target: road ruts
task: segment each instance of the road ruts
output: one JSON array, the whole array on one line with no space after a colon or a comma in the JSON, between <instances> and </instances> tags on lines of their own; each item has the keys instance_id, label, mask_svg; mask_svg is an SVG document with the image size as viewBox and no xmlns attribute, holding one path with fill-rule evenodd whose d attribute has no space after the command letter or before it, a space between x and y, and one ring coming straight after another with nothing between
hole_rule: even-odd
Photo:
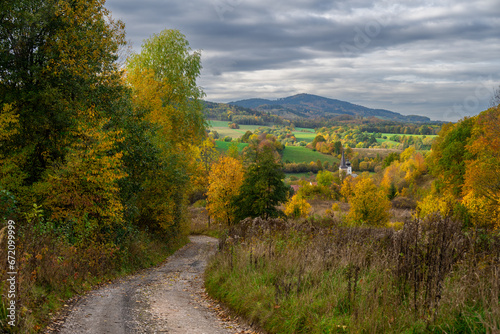
<instances>
[{"instance_id":1,"label":"road ruts","mask_svg":"<svg viewBox=\"0 0 500 334\"><path fill-rule=\"evenodd\" d=\"M235 333L252 333L250 329L240 324L219 319L209 306L211 303L204 298L203 281L203 273L209 257L215 252L217 245L217 239L205 236L190 236L191 242L171 256L163 265L121 280L89 293L75 303L64 322L55 333L70 334L87 333L91 334L154 333L224 334Z\"/></svg>"}]
</instances>

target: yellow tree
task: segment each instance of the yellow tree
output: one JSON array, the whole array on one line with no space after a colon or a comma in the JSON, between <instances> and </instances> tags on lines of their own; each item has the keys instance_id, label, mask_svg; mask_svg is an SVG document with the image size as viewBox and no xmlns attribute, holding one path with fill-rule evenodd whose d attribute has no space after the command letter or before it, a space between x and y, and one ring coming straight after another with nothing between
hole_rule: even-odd
<instances>
[{"instance_id":1,"label":"yellow tree","mask_svg":"<svg viewBox=\"0 0 500 334\"><path fill-rule=\"evenodd\" d=\"M136 107L148 110L147 120L160 125L163 139L176 144L199 143L204 138L205 122L202 112L201 99L204 95L203 91L196 84L196 80L200 73L201 69L200 52L196 51L192 53L189 44L184 35L177 30L164 30L158 34L155 34L142 45L141 53L132 55L127 61L127 80L133 88L134 103Z\"/></svg>"},{"instance_id":2,"label":"yellow tree","mask_svg":"<svg viewBox=\"0 0 500 334\"><path fill-rule=\"evenodd\" d=\"M75 222L74 229L81 232L90 226L93 231L103 227L107 229L123 222L123 206L119 198L119 192L118 181L126 176L122 168L122 152L117 152L115 147L122 139L119 131L108 131L104 129L107 120L96 120L97 116L93 110L89 110L86 122L82 122L72 136L76 138L68 149L65 164L54 163L49 169L43 181L35 184L35 191L43 200L42 205L50 211L53 219L64 222Z\"/></svg>"},{"instance_id":3,"label":"yellow tree","mask_svg":"<svg viewBox=\"0 0 500 334\"><path fill-rule=\"evenodd\" d=\"M350 176L346 177L345 177L342 183L341 188L341 195L344 201L347 202L354 194L354 189L357 182L357 178L354 178Z\"/></svg>"},{"instance_id":4,"label":"yellow tree","mask_svg":"<svg viewBox=\"0 0 500 334\"><path fill-rule=\"evenodd\" d=\"M289 200L285 205L285 209L284 213L288 216L294 218L303 217L307 217L310 211L311 205L304 199L300 193L297 193L289 199Z\"/></svg>"},{"instance_id":5,"label":"yellow tree","mask_svg":"<svg viewBox=\"0 0 500 334\"><path fill-rule=\"evenodd\" d=\"M213 217L217 222L230 225L234 220L235 216L235 209L233 202L234 198L239 194L241 185L243 184L244 171L242 163L235 158L224 156L219 159L211 168L209 176L209 185L207 195L207 209L211 217Z\"/></svg>"},{"instance_id":6,"label":"yellow tree","mask_svg":"<svg viewBox=\"0 0 500 334\"><path fill-rule=\"evenodd\" d=\"M142 122L150 124L147 136L155 152L155 163L141 181L142 192L136 196L139 215L138 222L149 227L158 227L166 233L167 226L170 230L169 235L174 235L180 231L186 215L186 197L192 186L191 182L194 178L198 165L193 162L197 152L196 148L205 137L205 122L202 112L201 97L205 94L196 84L196 80L200 73L201 67L200 52L192 52L184 35L176 30L164 30L145 41L140 52L129 57L126 68L126 79L132 91L132 104L134 111L142 116ZM128 169L133 170L141 167L141 163L133 162Z\"/></svg>"},{"instance_id":7,"label":"yellow tree","mask_svg":"<svg viewBox=\"0 0 500 334\"><path fill-rule=\"evenodd\" d=\"M384 190L376 187L371 178L363 178L358 181L354 187L354 195L349 198L350 209L348 215L349 220L355 224L375 226L384 226L389 219L390 215L389 211L391 207L390 201L388 199Z\"/></svg>"},{"instance_id":8,"label":"yellow tree","mask_svg":"<svg viewBox=\"0 0 500 334\"><path fill-rule=\"evenodd\" d=\"M26 163L26 157L25 150L18 151L5 154L0 149L0 190L4 189L10 192L21 188L24 180L26 177L26 173L22 171L21 166ZM9 141L19 133L19 116L16 112L15 107L11 104L5 104L0 107L0 146Z\"/></svg>"}]
</instances>

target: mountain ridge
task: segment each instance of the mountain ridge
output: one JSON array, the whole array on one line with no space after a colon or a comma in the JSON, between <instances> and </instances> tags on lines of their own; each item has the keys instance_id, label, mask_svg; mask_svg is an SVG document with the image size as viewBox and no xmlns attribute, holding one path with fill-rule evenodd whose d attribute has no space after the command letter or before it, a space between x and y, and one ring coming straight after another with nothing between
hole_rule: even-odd
<instances>
[{"instance_id":1,"label":"mountain ridge","mask_svg":"<svg viewBox=\"0 0 500 334\"><path fill-rule=\"evenodd\" d=\"M303 117L312 119L320 117L324 117L328 118L342 115L346 115L368 117L375 117L386 120L391 120L407 122L431 122L429 117L417 115L403 115L399 113L384 109L374 109L344 101L311 94L304 93L273 100L258 98L254 98L228 102L231 105L267 112L291 118Z\"/></svg>"}]
</instances>

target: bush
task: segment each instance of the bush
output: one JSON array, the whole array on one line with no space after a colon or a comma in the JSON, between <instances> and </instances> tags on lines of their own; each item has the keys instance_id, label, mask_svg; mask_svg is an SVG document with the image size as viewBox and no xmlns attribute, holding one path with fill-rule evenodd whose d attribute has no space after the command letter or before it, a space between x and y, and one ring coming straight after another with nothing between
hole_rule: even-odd
<instances>
[{"instance_id":1,"label":"bush","mask_svg":"<svg viewBox=\"0 0 500 334\"><path fill-rule=\"evenodd\" d=\"M396 197L391 201L393 209L394 208L399 209L403 209L412 210L416 209L417 205L416 201L413 199L408 197L404 197L400 196L401 197Z\"/></svg>"}]
</instances>

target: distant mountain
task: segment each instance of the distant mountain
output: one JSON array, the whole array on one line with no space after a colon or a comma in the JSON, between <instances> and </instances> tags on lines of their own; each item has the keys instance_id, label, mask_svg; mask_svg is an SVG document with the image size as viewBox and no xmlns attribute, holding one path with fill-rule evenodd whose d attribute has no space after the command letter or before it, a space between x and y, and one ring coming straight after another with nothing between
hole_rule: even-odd
<instances>
[{"instance_id":1,"label":"distant mountain","mask_svg":"<svg viewBox=\"0 0 500 334\"><path fill-rule=\"evenodd\" d=\"M373 109L343 101L309 94L299 94L293 96L272 100L256 98L237 101L228 103L231 105L257 110L263 112L268 112L291 119L298 118L308 118L312 119L320 117L330 118L341 115L347 115L369 117L376 117L381 119L405 122L431 122L430 118L424 116L412 115L406 116L398 113L383 109Z\"/></svg>"}]
</instances>

